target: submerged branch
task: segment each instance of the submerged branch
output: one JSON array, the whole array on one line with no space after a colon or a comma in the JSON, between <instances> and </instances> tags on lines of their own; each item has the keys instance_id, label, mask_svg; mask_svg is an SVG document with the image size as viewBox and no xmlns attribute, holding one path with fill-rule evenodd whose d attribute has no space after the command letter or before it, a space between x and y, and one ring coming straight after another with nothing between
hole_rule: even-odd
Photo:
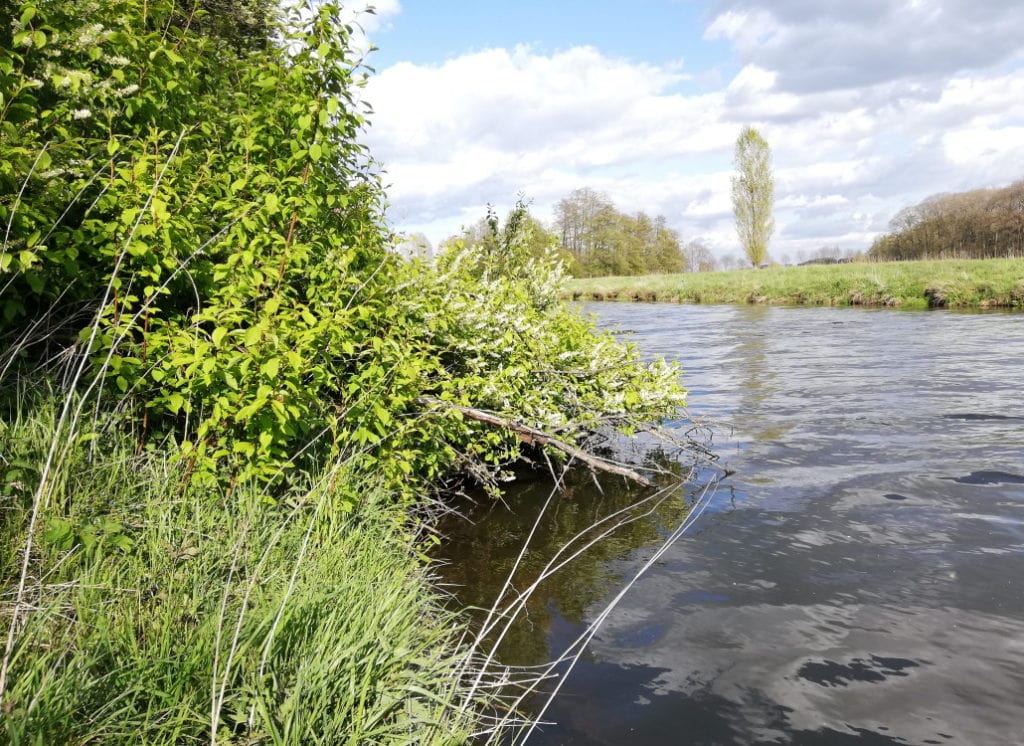
<instances>
[{"instance_id":1,"label":"submerged branch","mask_svg":"<svg viewBox=\"0 0 1024 746\"><path fill-rule=\"evenodd\" d=\"M508 419L483 410L459 405L432 397L421 397L418 401L424 404L441 406L458 411L465 417L508 430L516 434L523 443L531 445L550 446L587 465L592 469L614 474L624 477L646 487L656 486L652 481L634 470L595 455L571 444L565 442L544 431Z\"/></svg>"}]
</instances>

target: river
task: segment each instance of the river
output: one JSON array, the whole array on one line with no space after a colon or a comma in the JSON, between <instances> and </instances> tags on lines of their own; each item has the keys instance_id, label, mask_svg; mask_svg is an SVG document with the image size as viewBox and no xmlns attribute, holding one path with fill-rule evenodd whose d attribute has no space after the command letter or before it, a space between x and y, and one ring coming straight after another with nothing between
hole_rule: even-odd
<instances>
[{"instance_id":1,"label":"river","mask_svg":"<svg viewBox=\"0 0 1024 746\"><path fill-rule=\"evenodd\" d=\"M628 331L646 355L662 355L683 364L691 414L709 425L718 474L726 474L690 529L639 579L604 622L543 718L554 722L533 733L529 744L1024 744L1024 315L848 309L616 304L590 304L603 326ZM550 659L578 636L680 521L714 469L701 469L687 489L609 538L540 588L498 653L504 662L530 665ZM488 605L503 580L550 488L540 481L513 489L505 506L483 506L446 529L453 537L439 554L453 560L444 572L461 602ZM554 500L525 559L524 577L536 572L560 541L638 495L606 481L601 493L590 479L577 478L568 494Z\"/></svg>"}]
</instances>

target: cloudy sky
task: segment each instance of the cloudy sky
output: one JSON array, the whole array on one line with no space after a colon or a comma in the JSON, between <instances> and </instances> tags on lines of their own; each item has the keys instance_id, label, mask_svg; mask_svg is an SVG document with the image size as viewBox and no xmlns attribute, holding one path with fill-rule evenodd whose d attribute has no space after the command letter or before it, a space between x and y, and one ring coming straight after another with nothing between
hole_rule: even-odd
<instances>
[{"instance_id":1,"label":"cloudy sky","mask_svg":"<svg viewBox=\"0 0 1024 746\"><path fill-rule=\"evenodd\" d=\"M506 210L520 192L532 199L535 215L548 221L555 202L583 185L606 192L621 210L663 214L685 239L701 238L720 256L740 251L733 229L729 191L733 144L743 125L758 126L774 150L777 231L770 250L776 258L794 258L825 245L865 249L897 210L934 193L1005 184L1024 177L1024 2L1020 0L632 0L376 0L378 14L364 25L377 50L369 60L376 69L365 95L375 111L366 140L386 170L392 224L398 231L423 232L435 243L482 216L488 202Z\"/></svg>"}]
</instances>

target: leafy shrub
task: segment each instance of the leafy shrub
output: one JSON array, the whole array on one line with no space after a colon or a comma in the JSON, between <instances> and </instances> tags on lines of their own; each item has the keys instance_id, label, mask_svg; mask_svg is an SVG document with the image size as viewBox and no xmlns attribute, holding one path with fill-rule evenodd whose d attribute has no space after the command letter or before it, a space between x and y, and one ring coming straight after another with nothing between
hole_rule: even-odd
<instances>
[{"instance_id":1,"label":"leafy shrub","mask_svg":"<svg viewBox=\"0 0 1024 746\"><path fill-rule=\"evenodd\" d=\"M407 497L456 467L490 480L522 451L518 439L428 402L438 400L491 409L575 439L604 424L629 428L682 402L674 368L641 366L637 355L559 304L556 295L563 273L554 255L524 234L532 226L521 204L487 248L454 246L435 266L403 263L388 251L379 184L357 135L364 122L355 98L361 75L348 53L348 32L336 4L321 4L314 15L268 18L265 43L255 43L248 28L242 44L202 9L166 0L73 3L66 0L22 0L0 59L3 81L2 146L12 157L0 175L0 224L9 225L1 258L0 334L31 363L53 344L74 341L92 359L92 378L114 405L132 412L141 443L172 437L187 465L186 479L209 483L280 482L294 469L309 470L333 457L344 457L380 475Z\"/></svg>"}]
</instances>

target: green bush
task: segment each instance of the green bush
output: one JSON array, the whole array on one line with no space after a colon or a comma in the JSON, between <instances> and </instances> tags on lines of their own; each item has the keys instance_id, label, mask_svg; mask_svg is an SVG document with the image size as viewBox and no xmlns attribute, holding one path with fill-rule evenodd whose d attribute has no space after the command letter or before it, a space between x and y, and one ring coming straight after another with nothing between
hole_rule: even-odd
<instances>
[{"instance_id":1,"label":"green bush","mask_svg":"<svg viewBox=\"0 0 1024 746\"><path fill-rule=\"evenodd\" d=\"M438 267L406 266L386 250L379 186L356 134L364 122L354 98L360 80L336 6L323 3L313 18L290 17L267 21L274 43L239 49L218 37L204 14L169 0L87 3L21 2L8 49L0 53L4 80L3 148L14 155L1 180L0 219L11 227L4 245L1 336L25 339L24 355L33 360L32 333L45 318L47 344L73 338L92 357L94 378L113 400L136 411L141 441L174 437L192 479L210 482L278 481L292 468L311 469L328 456L353 455L407 493L458 466L483 473L520 455L518 439L424 406L424 395L489 408L576 436L611 413L647 416L681 401L672 370L638 367L636 355L558 306L555 290L562 277L553 256L516 250L521 219L510 217L500 256L456 248Z\"/></svg>"}]
</instances>

